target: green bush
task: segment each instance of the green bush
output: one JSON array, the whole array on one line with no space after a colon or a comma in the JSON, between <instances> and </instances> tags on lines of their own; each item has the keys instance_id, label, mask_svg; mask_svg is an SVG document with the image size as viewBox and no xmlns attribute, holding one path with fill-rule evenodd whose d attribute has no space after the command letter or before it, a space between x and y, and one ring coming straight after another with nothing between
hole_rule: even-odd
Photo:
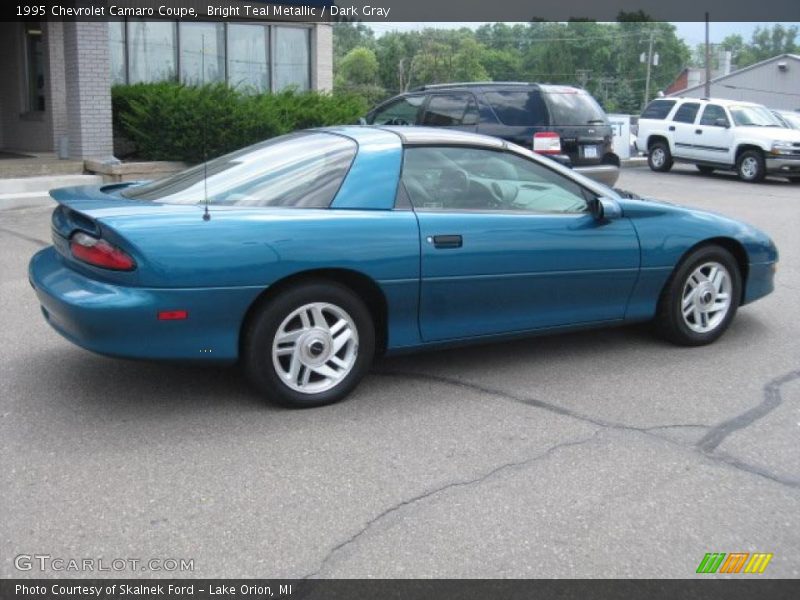
<instances>
[{"instance_id":1,"label":"green bush","mask_svg":"<svg viewBox=\"0 0 800 600\"><path fill-rule=\"evenodd\" d=\"M192 163L201 162L205 156L210 159L250 144L300 129L330 125L355 123L368 109L366 101L357 94L284 91L273 94L252 94L235 90L223 84L193 86L165 82L113 87L112 92L114 135L129 142L136 157L146 160L174 160Z\"/></svg>"}]
</instances>

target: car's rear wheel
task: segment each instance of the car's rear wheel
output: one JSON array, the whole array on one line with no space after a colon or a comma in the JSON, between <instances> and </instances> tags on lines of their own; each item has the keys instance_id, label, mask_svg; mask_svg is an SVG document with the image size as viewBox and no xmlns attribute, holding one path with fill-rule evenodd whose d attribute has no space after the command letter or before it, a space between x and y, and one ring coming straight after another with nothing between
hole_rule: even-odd
<instances>
[{"instance_id":1,"label":"car's rear wheel","mask_svg":"<svg viewBox=\"0 0 800 600\"><path fill-rule=\"evenodd\" d=\"M706 175L710 174L714 172L714 168L709 166L703 165L696 165L697 168L700 173Z\"/></svg>"},{"instance_id":2,"label":"car's rear wheel","mask_svg":"<svg viewBox=\"0 0 800 600\"><path fill-rule=\"evenodd\" d=\"M288 407L315 407L339 401L352 391L367 372L372 362L375 346L375 332L371 315L364 302L349 289L334 282L310 282L286 289L263 306L252 318L244 334L242 352L245 371L252 384L270 401Z\"/></svg>"},{"instance_id":3,"label":"car's rear wheel","mask_svg":"<svg viewBox=\"0 0 800 600\"><path fill-rule=\"evenodd\" d=\"M665 339L680 345L697 346L711 343L721 336L730 324L738 308L741 295L741 276L735 258L725 249L718 246L703 246L685 258L672 274L661 294L655 323L658 331Z\"/></svg>"},{"instance_id":4,"label":"car's rear wheel","mask_svg":"<svg viewBox=\"0 0 800 600\"><path fill-rule=\"evenodd\" d=\"M746 150L741 154L737 160L736 167L739 178L743 181L754 183L762 181L766 175L766 168L763 155L758 150Z\"/></svg>"},{"instance_id":5,"label":"car's rear wheel","mask_svg":"<svg viewBox=\"0 0 800 600\"><path fill-rule=\"evenodd\" d=\"M651 145L648 155L648 164L652 171L665 172L670 170L673 165L673 161L669 147L665 142L658 141Z\"/></svg>"}]
</instances>

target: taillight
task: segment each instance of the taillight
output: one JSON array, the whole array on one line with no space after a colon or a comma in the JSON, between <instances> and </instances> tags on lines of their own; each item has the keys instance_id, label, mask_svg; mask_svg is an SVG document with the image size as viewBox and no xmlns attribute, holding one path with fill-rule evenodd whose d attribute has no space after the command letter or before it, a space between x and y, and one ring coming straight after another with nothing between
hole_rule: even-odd
<instances>
[{"instance_id":1,"label":"taillight","mask_svg":"<svg viewBox=\"0 0 800 600\"><path fill-rule=\"evenodd\" d=\"M96 238L82 232L77 232L70 238L70 248L73 255L77 259L97 267L115 270L129 271L135 269L136 265L133 259L123 251L104 240Z\"/></svg>"},{"instance_id":2,"label":"taillight","mask_svg":"<svg viewBox=\"0 0 800 600\"><path fill-rule=\"evenodd\" d=\"M542 154L560 154L561 150L560 137L558 133L554 132L536 132L533 137L533 151Z\"/></svg>"}]
</instances>

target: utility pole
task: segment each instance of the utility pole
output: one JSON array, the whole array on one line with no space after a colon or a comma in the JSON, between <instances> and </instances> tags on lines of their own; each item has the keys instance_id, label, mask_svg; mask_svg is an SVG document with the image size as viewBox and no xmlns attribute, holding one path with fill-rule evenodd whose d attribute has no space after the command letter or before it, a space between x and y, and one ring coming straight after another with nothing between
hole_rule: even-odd
<instances>
[{"instance_id":1,"label":"utility pole","mask_svg":"<svg viewBox=\"0 0 800 600\"><path fill-rule=\"evenodd\" d=\"M655 33L653 29L650 30L647 58L646 82L643 106L646 106L649 100L650 94L650 90L651 68L653 56L653 50Z\"/></svg>"},{"instance_id":2,"label":"utility pole","mask_svg":"<svg viewBox=\"0 0 800 600\"><path fill-rule=\"evenodd\" d=\"M704 97L709 98L711 94L710 91L711 67L710 58L709 26L709 14L707 11L705 14L705 78Z\"/></svg>"},{"instance_id":3,"label":"utility pole","mask_svg":"<svg viewBox=\"0 0 800 600\"><path fill-rule=\"evenodd\" d=\"M585 89L588 82L589 76L592 70L586 69L576 69L576 76L580 82L580 86Z\"/></svg>"}]
</instances>

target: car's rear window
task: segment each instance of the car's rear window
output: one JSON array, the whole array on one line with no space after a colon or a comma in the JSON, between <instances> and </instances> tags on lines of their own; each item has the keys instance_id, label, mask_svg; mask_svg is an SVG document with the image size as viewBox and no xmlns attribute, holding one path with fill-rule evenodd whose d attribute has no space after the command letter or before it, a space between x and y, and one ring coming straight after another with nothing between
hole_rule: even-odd
<instances>
[{"instance_id":1,"label":"car's rear window","mask_svg":"<svg viewBox=\"0 0 800 600\"><path fill-rule=\"evenodd\" d=\"M608 120L603 110L591 95L581 90L567 89L561 91L557 89L545 91L545 97L551 112L551 124L558 126L578 126L596 124L607 124Z\"/></svg>"},{"instance_id":2,"label":"car's rear window","mask_svg":"<svg viewBox=\"0 0 800 600\"><path fill-rule=\"evenodd\" d=\"M198 204L207 200L210 205L262 206L312 208L323 208L330 205L344 178L357 151L357 144L352 140L342 136L320 132L301 132L275 138L245 148L194 167L167 178L124 190L122 194L128 198L178 204Z\"/></svg>"},{"instance_id":3,"label":"car's rear window","mask_svg":"<svg viewBox=\"0 0 800 600\"><path fill-rule=\"evenodd\" d=\"M540 126L548 124L547 111L539 91L535 90L493 90L484 92L484 96L491 106L502 124L515 126Z\"/></svg>"},{"instance_id":4,"label":"car's rear window","mask_svg":"<svg viewBox=\"0 0 800 600\"><path fill-rule=\"evenodd\" d=\"M640 118L648 119L661 120L665 119L677 101L674 100L655 100L649 103L642 113Z\"/></svg>"}]
</instances>

